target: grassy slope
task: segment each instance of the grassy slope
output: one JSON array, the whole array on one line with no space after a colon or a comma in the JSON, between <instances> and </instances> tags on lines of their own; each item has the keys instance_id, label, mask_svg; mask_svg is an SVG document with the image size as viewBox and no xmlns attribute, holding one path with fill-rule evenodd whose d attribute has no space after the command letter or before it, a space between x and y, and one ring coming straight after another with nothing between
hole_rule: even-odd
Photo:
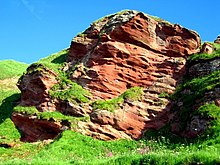
<instances>
[{"instance_id":1,"label":"grassy slope","mask_svg":"<svg viewBox=\"0 0 220 165\"><path fill-rule=\"evenodd\" d=\"M74 164L141 164L188 164L192 163L215 164L220 163L220 141L218 137L206 139L206 141L202 141L198 139L194 141L188 141L185 139L180 139L175 136L166 133L166 131L160 130L161 131L147 134L146 138L139 141L134 141L122 140L107 142L98 140L70 131L64 131L60 137L56 139L53 143L47 144L45 142L29 143L25 143L19 142L20 135L9 118L14 106L13 102L19 98L19 92L15 87L7 88L0 88L1 92L0 97L0 144L12 144L15 146L11 148L5 148L0 145L0 164ZM51 68L57 68L57 66L61 66L67 53L64 50L64 53L55 54L40 61ZM201 107L201 112L204 113L204 108ZM7 76L9 79L11 76ZM20 74L24 71L22 70Z\"/></svg>"},{"instance_id":2,"label":"grassy slope","mask_svg":"<svg viewBox=\"0 0 220 165\"><path fill-rule=\"evenodd\" d=\"M0 61L0 80L6 79L7 78L11 78L21 76L23 72L24 72L28 65L24 63L19 62L11 60L2 60L4 61Z\"/></svg>"}]
</instances>

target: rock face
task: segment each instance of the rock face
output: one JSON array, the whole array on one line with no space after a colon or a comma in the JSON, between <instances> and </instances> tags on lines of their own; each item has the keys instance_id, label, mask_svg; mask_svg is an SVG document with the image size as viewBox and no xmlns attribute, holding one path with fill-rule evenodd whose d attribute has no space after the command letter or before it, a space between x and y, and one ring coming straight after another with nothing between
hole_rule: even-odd
<instances>
[{"instance_id":1,"label":"rock face","mask_svg":"<svg viewBox=\"0 0 220 165\"><path fill-rule=\"evenodd\" d=\"M189 67L188 72L190 77L198 77L207 75L215 71L216 71L220 70L220 59L218 58L213 59L208 61L200 61L193 65Z\"/></svg>"},{"instance_id":2,"label":"rock face","mask_svg":"<svg viewBox=\"0 0 220 165\"><path fill-rule=\"evenodd\" d=\"M142 13L131 11L126 12L108 17L94 23L82 34L74 38L71 44L68 59L74 64L79 63L88 69L83 72L77 69L72 75L72 79L91 91L93 95L103 99L108 99L117 96L131 87L138 86L148 87L157 82L159 86L163 86L167 89L158 89L162 92L172 93L175 88L176 83L184 72L185 58L189 55L199 51L200 39L198 35L194 32L186 29L179 25L175 25L165 22L158 21Z\"/></svg>"},{"instance_id":3,"label":"rock face","mask_svg":"<svg viewBox=\"0 0 220 165\"><path fill-rule=\"evenodd\" d=\"M106 140L122 138L130 138L139 139L147 129L158 129L165 125L172 117L170 110L171 104L168 98L161 98L160 94L172 94L185 73L185 65L187 56L199 52L200 38L196 32L184 28L179 25L170 23L156 19L141 12L133 11L123 11L123 12L108 16L95 22L86 30L81 34L78 35L72 40L65 70L68 71L71 80L76 82L93 94L92 102L98 99L111 99L117 97L131 87L139 86L144 89L141 99L134 101L127 99L116 109L112 112L102 109L94 110L91 103L81 106L67 110L66 105L62 106L62 112L68 112L69 115L79 114L82 116L89 116L90 122L78 121L78 127L74 129L83 134ZM18 86L22 93L21 105L35 106L41 111L45 111L44 104L47 108L57 109L57 105L55 105L48 94L49 89L57 83L56 75L49 71L45 70L44 74L35 73L24 75L20 80ZM24 126L17 119L15 123L19 129L25 132ZM14 117L16 120L16 113Z\"/></svg>"}]
</instances>

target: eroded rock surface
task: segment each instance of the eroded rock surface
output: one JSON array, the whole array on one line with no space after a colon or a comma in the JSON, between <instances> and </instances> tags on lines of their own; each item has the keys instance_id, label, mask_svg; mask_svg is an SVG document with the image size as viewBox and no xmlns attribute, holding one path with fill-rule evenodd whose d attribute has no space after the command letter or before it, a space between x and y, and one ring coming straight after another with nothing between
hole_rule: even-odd
<instances>
[{"instance_id":1,"label":"eroded rock surface","mask_svg":"<svg viewBox=\"0 0 220 165\"><path fill-rule=\"evenodd\" d=\"M34 64L27 68L27 73L20 78L17 84L17 85L21 92L21 101L20 105L25 106L35 106L41 111L47 110L47 111L52 109L55 110L54 105L50 103L50 100L49 91L54 85L58 83L57 77L56 73L40 64Z\"/></svg>"},{"instance_id":2,"label":"eroded rock surface","mask_svg":"<svg viewBox=\"0 0 220 165\"><path fill-rule=\"evenodd\" d=\"M13 113L12 118L12 120L22 133L21 141L30 142L34 142L40 140L54 139L56 137L63 131L63 126L61 123L52 121L44 120L38 120L36 116L32 116L24 115L16 113Z\"/></svg>"},{"instance_id":3,"label":"eroded rock surface","mask_svg":"<svg viewBox=\"0 0 220 165\"><path fill-rule=\"evenodd\" d=\"M61 102L56 99L56 105L51 101L48 92L51 87L57 83L56 75L49 71L29 74L23 76L19 82L19 88L22 92L21 105L32 106L37 106L38 110L43 110L49 107L54 108L60 107L61 112L74 116L89 116L91 121L87 122L83 121L78 122L78 127L74 129L83 134L106 140L124 138L128 138L139 139L147 129L158 129L165 125L172 117L170 113L171 101L167 98L161 98L160 94L171 94L175 91L177 84L181 81L185 71L185 65L187 56L199 52L200 38L198 34L179 25L166 22L161 20L155 19L143 13L135 11L126 11L102 18L95 22L86 30L81 34L77 35L71 42L70 51L67 60L68 64L65 68L66 72L70 73L70 79L76 82L92 93L93 97L90 102L92 102L98 99L110 99L117 97L131 87L140 86L144 89L141 99L134 101L127 99L120 106L112 112L102 109L94 110L91 104L72 106L72 103L68 103L62 106ZM17 127L24 132L29 129L23 129L29 124L21 124L21 120L16 120ZM42 108L42 105L46 105L46 108Z\"/></svg>"},{"instance_id":4,"label":"eroded rock surface","mask_svg":"<svg viewBox=\"0 0 220 165\"><path fill-rule=\"evenodd\" d=\"M111 16L103 19L92 24L90 28L80 35L74 38L71 44L68 58L73 64L80 63L79 68L72 75L72 79L91 91L93 95L103 99L108 99L117 96L128 89L134 86L139 86L148 87L157 82L158 86L162 86L159 92L166 92L171 93L175 88L176 83L184 72L184 66L186 57L191 54L199 51L200 39L198 35L194 32L184 28L176 24L175 25L165 22L156 20L142 13L132 11L128 11L118 15Z\"/></svg>"}]
</instances>

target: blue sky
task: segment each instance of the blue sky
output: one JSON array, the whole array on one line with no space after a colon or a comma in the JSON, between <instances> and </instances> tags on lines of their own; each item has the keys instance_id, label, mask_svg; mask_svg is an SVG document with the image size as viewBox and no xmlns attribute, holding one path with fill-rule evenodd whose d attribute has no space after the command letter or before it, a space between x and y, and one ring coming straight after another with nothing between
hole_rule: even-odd
<instances>
[{"instance_id":1,"label":"blue sky","mask_svg":"<svg viewBox=\"0 0 220 165\"><path fill-rule=\"evenodd\" d=\"M0 0L0 60L7 59L12 59L28 63L31 63L65 48L69 46L72 39L76 34L83 31L95 20L106 15L125 9L133 9L142 11L148 14L160 17L172 23L178 23L183 26L196 31L199 33L203 41L213 41L220 33L220 18L219 14L220 0L211 0L207 1L203 0L187 0L183 1L173 0L112 0L105 1L97 0L62 0Z\"/></svg>"}]
</instances>

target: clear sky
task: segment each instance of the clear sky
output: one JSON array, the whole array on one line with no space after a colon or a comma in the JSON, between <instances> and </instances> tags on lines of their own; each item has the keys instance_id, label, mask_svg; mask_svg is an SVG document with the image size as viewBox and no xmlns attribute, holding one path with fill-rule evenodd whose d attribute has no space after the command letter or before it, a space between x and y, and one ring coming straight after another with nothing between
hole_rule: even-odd
<instances>
[{"instance_id":1,"label":"clear sky","mask_svg":"<svg viewBox=\"0 0 220 165\"><path fill-rule=\"evenodd\" d=\"M219 12L220 4L220 0L149 0L69 0L0 0L0 60L7 59L12 59L28 63L31 63L65 48L69 47L71 40L76 34L85 30L92 22L101 17L126 9L132 9L141 11L151 15L157 16L166 20L172 23L177 23L187 28L197 31L200 35L203 41L213 41L220 33L220 17Z\"/></svg>"}]
</instances>

